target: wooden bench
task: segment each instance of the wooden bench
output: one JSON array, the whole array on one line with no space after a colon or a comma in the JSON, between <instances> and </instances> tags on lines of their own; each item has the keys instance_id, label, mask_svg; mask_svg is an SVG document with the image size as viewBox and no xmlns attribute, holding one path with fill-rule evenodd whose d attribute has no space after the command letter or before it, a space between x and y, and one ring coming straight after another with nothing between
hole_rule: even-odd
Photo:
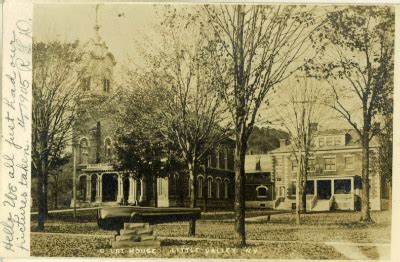
<instances>
[{"instance_id":1,"label":"wooden bench","mask_svg":"<svg viewBox=\"0 0 400 262\"><path fill-rule=\"evenodd\" d=\"M201 215L201 211L200 208L166 208L146 207L124 206L117 206L115 207L104 207L98 210L97 217L97 221L99 228L106 230L120 230L124 227L124 223L148 223L151 225L155 224L179 222L180 221L190 221L200 219Z\"/></svg>"}]
</instances>

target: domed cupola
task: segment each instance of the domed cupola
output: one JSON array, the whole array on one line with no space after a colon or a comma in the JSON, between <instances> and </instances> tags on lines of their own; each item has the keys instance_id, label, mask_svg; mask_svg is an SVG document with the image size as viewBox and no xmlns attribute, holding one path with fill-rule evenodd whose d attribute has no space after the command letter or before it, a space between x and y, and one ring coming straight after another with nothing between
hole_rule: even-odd
<instances>
[{"instance_id":1,"label":"domed cupola","mask_svg":"<svg viewBox=\"0 0 400 262\"><path fill-rule=\"evenodd\" d=\"M98 17L99 5L96 5L96 15L94 29L94 35L90 39L84 46L85 54L85 72L81 82L82 90L95 96L100 95L106 95L111 92L113 84L113 71L116 64L115 58L113 54L109 51L105 41L101 37L99 32L101 27L98 22Z\"/></svg>"}]
</instances>

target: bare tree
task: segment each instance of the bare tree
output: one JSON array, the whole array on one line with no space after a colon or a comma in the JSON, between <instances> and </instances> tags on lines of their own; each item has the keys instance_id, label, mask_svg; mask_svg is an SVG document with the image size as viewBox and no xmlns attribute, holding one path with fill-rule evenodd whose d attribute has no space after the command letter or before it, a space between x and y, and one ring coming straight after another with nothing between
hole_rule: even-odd
<instances>
[{"instance_id":1,"label":"bare tree","mask_svg":"<svg viewBox=\"0 0 400 262\"><path fill-rule=\"evenodd\" d=\"M52 167L50 167L48 185L50 193L50 204L52 208L57 209L60 201L68 190L71 189L71 179L70 175L72 167L70 162L71 156L70 154L65 154L60 156L58 160L54 162Z\"/></svg>"},{"instance_id":2,"label":"bare tree","mask_svg":"<svg viewBox=\"0 0 400 262\"><path fill-rule=\"evenodd\" d=\"M362 147L362 193L361 222L371 222L369 194L370 182L369 178L370 158L370 141L380 130L379 124L376 117L382 110L381 106L387 98L391 97L394 69L394 21L395 17L393 8L386 6L353 6L344 9L338 8L327 14L327 21L313 37L316 46L321 55L319 59L310 60L306 69L311 75L324 80L330 85L332 93L331 98L327 103L333 109L352 126L359 136Z\"/></svg>"},{"instance_id":3,"label":"bare tree","mask_svg":"<svg viewBox=\"0 0 400 262\"><path fill-rule=\"evenodd\" d=\"M77 107L79 95L78 83L79 79L79 75L75 69L80 60L80 55L78 51L78 43L68 44L56 42L47 43L37 42L33 42L33 92L32 115L33 124L32 129L32 158L33 170L37 177L38 181L37 185L38 203L38 230L43 230L45 219L47 212L48 178L49 170L59 158L66 146L67 141L71 139L71 128L75 118L75 111Z\"/></svg>"},{"instance_id":4,"label":"bare tree","mask_svg":"<svg viewBox=\"0 0 400 262\"><path fill-rule=\"evenodd\" d=\"M297 224L301 224L300 211L306 212L306 188L308 172L314 168L309 161L315 147L314 138L316 132L319 124L323 121L326 114L324 114L324 107L321 100L322 96L321 91L314 82L305 78L297 78L297 81L292 81L287 84L286 88L281 88L281 94L287 94L286 98L281 96L278 98L279 102L275 106L274 114L277 118L272 121L285 128L288 133L293 156L297 166L296 181L296 220Z\"/></svg>"},{"instance_id":5,"label":"bare tree","mask_svg":"<svg viewBox=\"0 0 400 262\"><path fill-rule=\"evenodd\" d=\"M176 9L167 8L164 13L165 18L158 30L161 40L156 48L151 48L152 52L145 57L148 63L147 71L141 73L139 85L151 87L149 89L158 92L163 100L159 103L164 106L159 112L162 116L164 123L159 129L164 135L179 151L188 172L189 180L190 207L197 207L197 175L207 156L216 145L227 138L229 123L226 119L225 109L219 100L219 96L215 86L218 72L214 71L212 65L212 47L205 35L203 26L196 23L198 19L184 8ZM195 219L190 224L189 235L195 235Z\"/></svg>"},{"instance_id":6,"label":"bare tree","mask_svg":"<svg viewBox=\"0 0 400 262\"><path fill-rule=\"evenodd\" d=\"M252 6L234 5L215 5L204 7L209 25L212 29L215 44L215 69L220 75L218 87L223 100L230 112L234 125L236 143L235 152L235 202L234 206L235 214L235 225L236 241L239 246L246 246L245 229L245 178L244 165L247 142L255 124L260 106L266 99L269 92L278 84L293 74L301 63L300 58L306 52L308 44L307 36L314 21L311 8L295 6L265 5Z\"/></svg>"}]
</instances>

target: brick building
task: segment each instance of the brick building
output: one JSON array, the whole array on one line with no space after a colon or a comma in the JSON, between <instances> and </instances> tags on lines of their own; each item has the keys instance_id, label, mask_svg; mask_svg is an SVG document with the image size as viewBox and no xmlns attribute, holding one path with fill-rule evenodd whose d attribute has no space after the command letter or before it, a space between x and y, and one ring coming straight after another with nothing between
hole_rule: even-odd
<instances>
[{"instance_id":1,"label":"brick building","mask_svg":"<svg viewBox=\"0 0 400 262\"><path fill-rule=\"evenodd\" d=\"M84 56L86 70L81 82L81 87L84 92L84 97L80 106L76 123L73 128L74 136L73 145L75 154L78 185L77 186L77 206L86 206L115 205L121 204L138 205L143 203L146 198L149 205L168 206L188 206L190 198L188 175L184 173L175 173L163 178L159 177L156 181L157 195L157 202L154 198L154 179L150 177L145 180L125 171L115 169L114 130L115 126L113 109L106 103L112 96L114 85L114 68L116 64L114 57L99 34L100 27L96 21L94 28L94 35L84 47L86 51ZM197 177L197 183L198 205L204 207L232 207L232 202L234 190L233 165L233 142L230 138L216 147L213 153L208 158L207 164L203 165ZM71 202L71 206L75 203Z\"/></svg>"},{"instance_id":2,"label":"brick building","mask_svg":"<svg viewBox=\"0 0 400 262\"><path fill-rule=\"evenodd\" d=\"M207 163L201 167L197 177L197 206L204 208L224 208L229 209L233 208L234 190L234 174L233 170L234 144L234 140L228 139L219 144L207 158ZM185 172L182 174L171 174L165 178L158 178L158 206L168 207L189 206L191 193L188 176Z\"/></svg>"},{"instance_id":3,"label":"brick building","mask_svg":"<svg viewBox=\"0 0 400 262\"><path fill-rule=\"evenodd\" d=\"M306 191L307 195L307 209L315 211L332 210L355 210L360 208L361 202L360 196L363 187L361 182L362 158L362 148L357 134L352 130L328 130L324 131L317 131L314 138L314 146L309 162ZM259 165L258 169L266 173L270 172L270 180L266 180L262 183L272 183L269 188L271 197L266 198L267 202L263 205L276 209L295 209L296 180L297 164L295 160L293 147L284 140L280 140L280 147L266 155L256 156L249 156L248 159L261 159L253 162L253 166ZM372 210L380 210L385 207L387 195L385 183L377 169L378 145L373 139L370 145L370 164L371 168L370 177L370 201ZM260 196L247 199L248 202L261 200ZM260 206L257 201L256 205Z\"/></svg>"}]
</instances>

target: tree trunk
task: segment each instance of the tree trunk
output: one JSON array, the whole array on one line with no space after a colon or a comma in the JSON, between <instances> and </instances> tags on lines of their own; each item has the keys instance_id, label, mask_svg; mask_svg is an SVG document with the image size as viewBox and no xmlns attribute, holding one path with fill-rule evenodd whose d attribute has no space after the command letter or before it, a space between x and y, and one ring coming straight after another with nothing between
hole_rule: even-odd
<instances>
[{"instance_id":1,"label":"tree trunk","mask_svg":"<svg viewBox=\"0 0 400 262\"><path fill-rule=\"evenodd\" d=\"M304 178L303 183L301 195L301 206L302 212L304 215L307 211L307 205L306 200L307 202L306 187L306 180L307 182L306 178Z\"/></svg>"},{"instance_id":2,"label":"tree trunk","mask_svg":"<svg viewBox=\"0 0 400 262\"><path fill-rule=\"evenodd\" d=\"M372 220L370 214L370 202L369 193L370 189L369 172L369 132L365 130L363 131L362 142L362 181L361 204L361 216L360 221L363 222L368 223L372 222Z\"/></svg>"},{"instance_id":3,"label":"tree trunk","mask_svg":"<svg viewBox=\"0 0 400 262\"><path fill-rule=\"evenodd\" d=\"M301 224L301 220L300 214L301 210L300 205L300 197L301 179L301 158L302 158L301 154L301 150L299 150L299 156L300 160L298 162L298 168L296 178L296 224L299 225Z\"/></svg>"},{"instance_id":4,"label":"tree trunk","mask_svg":"<svg viewBox=\"0 0 400 262\"><path fill-rule=\"evenodd\" d=\"M56 190L54 194L54 209L58 209L58 191Z\"/></svg>"},{"instance_id":5,"label":"tree trunk","mask_svg":"<svg viewBox=\"0 0 400 262\"><path fill-rule=\"evenodd\" d=\"M46 171L43 177L43 182L44 198L44 207L45 209L44 212L46 218L48 214L48 173L46 168Z\"/></svg>"},{"instance_id":6,"label":"tree trunk","mask_svg":"<svg viewBox=\"0 0 400 262\"><path fill-rule=\"evenodd\" d=\"M307 183L307 166L306 159L304 159L305 163L305 164L303 168L302 176L301 197L301 206L302 212L304 215L307 211L307 193L306 189Z\"/></svg>"},{"instance_id":7,"label":"tree trunk","mask_svg":"<svg viewBox=\"0 0 400 262\"><path fill-rule=\"evenodd\" d=\"M47 149L48 141L47 131L41 131L40 134L39 144L40 156L38 172L38 183L37 187L38 199L38 228L37 226L38 231L44 231L44 225L46 216L47 208L47 186L44 184L47 183L47 179L48 153Z\"/></svg>"},{"instance_id":8,"label":"tree trunk","mask_svg":"<svg viewBox=\"0 0 400 262\"><path fill-rule=\"evenodd\" d=\"M38 213L37 222L38 222L37 226L37 230L39 231L43 231L44 229L44 222L45 220L44 211L45 213L44 209L43 204L44 206L43 195L44 197L43 190L43 175L40 173L42 172L39 168L38 170L38 174L37 191L37 195L38 203L37 201L38 209Z\"/></svg>"},{"instance_id":9,"label":"tree trunk","mask_svg":"<svg viewBox=\"0 0 400 262\"><path fill-rule=\"evenodd\" d=\"M236 66L235 71L237 86L235 87L236 106L235 111L235 124L236 142L234 157L235 187L234 207L235 217L235 243L238 247L242 247L246 246L245 215L245 172L244 168L245 162L245 157L247 146L247 140L246 133L248 126L246 126L246 101L245 84L246 86L244 67L245 62L244 55L244 21L245 13L244 6L238 4L237 9L237 24L236 37L237 45L234 49L235 62Z\"/></svg>"},{"instance_id":10,"label":"tree trunk","mask_svg":"<svg viewBox=\"0 0 400 262\"><path fill-rule=\"evenodd\" d=\"M236 244L240 247L244 247L246 244L245 219L245 172L244 168L245 162L245 156L247 145L245 140L244 135L239 132L236 137L236 148L234 158L235 167L234 165L235 175L235 197L234 201L235 223L235 238ZM244 132L243 128L241 132Z\"/></svg>"},{"instance_id":11,"label":"tree trunk","mask_svg":"<svg viewBox=\"0 0 400 262\"><path fill-rule=\"evenodd\" d=\"M190 161L188 164L189 177L190 189L190 206L191 208L195 208L197 204L196 185L196 173L195 175L196 167L194 161ZM189 222L189 230L188 235L191 236L195 236L196 230L196 220L194 219Z\"/></svg>"}]
</instances>

